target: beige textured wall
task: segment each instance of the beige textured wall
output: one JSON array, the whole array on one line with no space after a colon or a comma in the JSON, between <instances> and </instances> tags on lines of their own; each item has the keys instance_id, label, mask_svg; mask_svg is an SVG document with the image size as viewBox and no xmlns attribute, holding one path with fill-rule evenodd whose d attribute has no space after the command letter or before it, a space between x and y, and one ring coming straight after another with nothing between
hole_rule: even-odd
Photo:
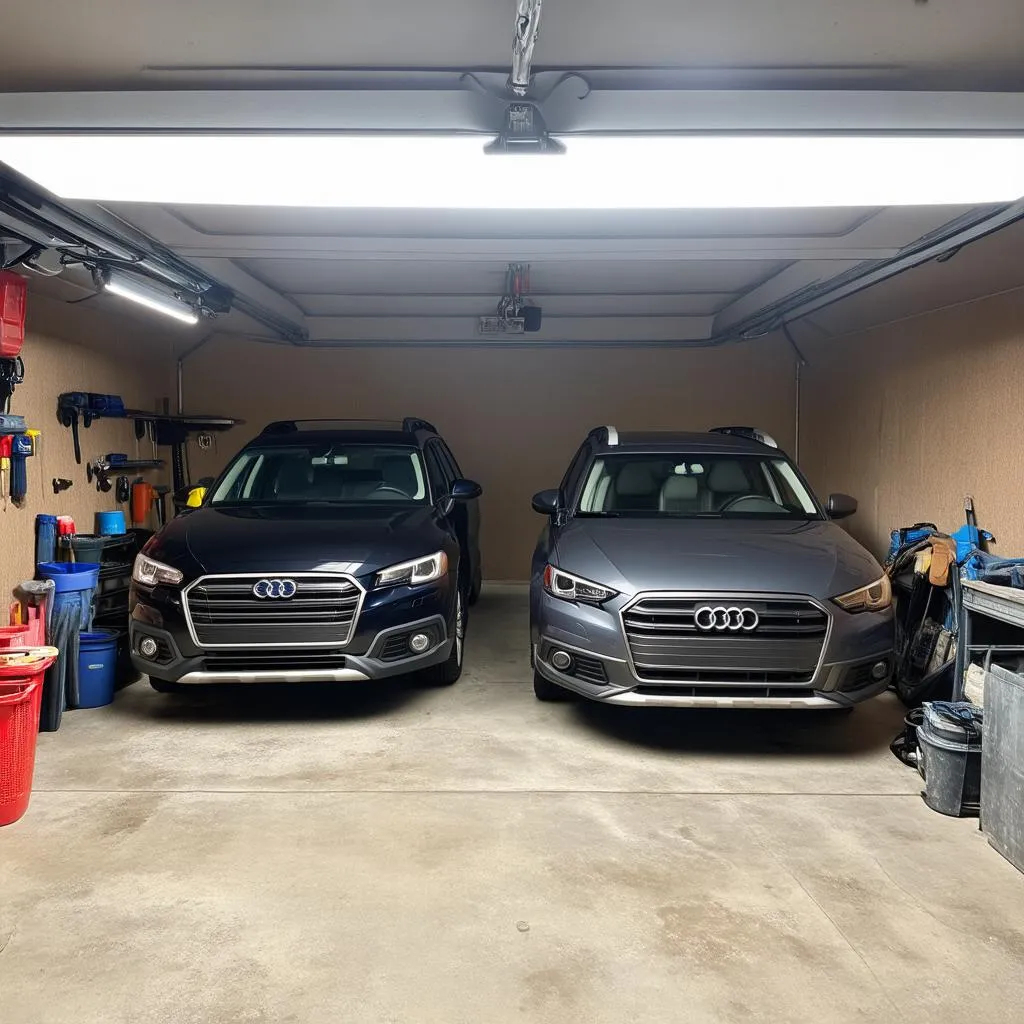
<instances>
[{"instance_id":1,"label":"beige textured wall","mask_svg":"<svg viewBox=\"0 0 1024 1024\"><path fill-rule=\"evenodd\" d=\"M793 361L785 344L770 340L718 349L669 350L635 349L369 349L299 350L224 339L212 342L187 361L184 379L185 411L222 413L244 418L248 424L219 438L219 450L202 460L193 452L193 473L214 472L269 419L294 417L391 418L417 414L433 421L449 441L465 472L483 485L484 574L491 579L526 579L541 520L529 507L533 492L556 484L588 428L610 422L622 429L705 429L714 424L751 423L766 428L790 446L793 435Z\"/></svg>"},{"instance_id":2,"label":"beige textured wall","mask_svg":"<svg viewBox=\"0 0 1024 1024\"><path fill-rule=\"evenodd\" d=\"M805 346L810 363L803 375L802 463L818 492L847 491L860 500L860 510L849 522L851 532L878 553L886 549L891 527L929 520L950 531L963 524L963 496L973 494L980 524L997 535L993 551L1007 556L1024 554L1024 521L1019 486L1024 472L1024 289L874 329L862 334Z\"/></svg>"},{"instance_id":3,"label":"beige textured wall","mask_svg":"<svg viewBox=\"0 0 1024 1024\"><path fill-rule=\"evenodd\" d=\"M28 460L28 496L22 508L0 500L0 589L6 605L14 585L34 574L34 520L37 513L70 514L81 532L93 532L95 511L114 508L113 493L101 494L86 479L85 460L112 451L124 451L134 458L136 444L131 424L123 420L99 419L87 430L81 430L83 466L75 465L71 432L56 423L57 396L60 392L75 390L120 394L130 406L155 410L158 398L168 394L170 362L160 349L142 349L144 330L81 310L69 317L67 308L30 296L28 332L22 354L26 367L26 381L15 392L10 411L25 416L30 426L43 431L39 455ZM50 483L55 476L74 480L73 488L55 497ZM102 346L102 350L68 341L68 335Z\"/></svg>"}]
</instances>

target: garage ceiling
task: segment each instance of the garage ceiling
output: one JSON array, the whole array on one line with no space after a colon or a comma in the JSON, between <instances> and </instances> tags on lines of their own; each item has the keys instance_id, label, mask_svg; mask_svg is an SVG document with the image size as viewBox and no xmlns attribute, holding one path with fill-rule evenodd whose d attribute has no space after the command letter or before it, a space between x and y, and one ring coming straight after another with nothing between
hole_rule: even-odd
<instances>
[{"instance_id":1,"label":"garage ceiling","mask_svg":"<svg viewBox=\"0 0 1024 1024\"><path fill-rule=\"evenodd\" d=\"M89 0L6 0L0 54L0 90L197 87L204 85L301 81L307 88L330 81L342 68L492 68L507 72L512 32L512 0L379 0L367 5L333 0L219 0L214 5L205 0ZM1024 89L1024 5L1015 0L740 0L546 0L535 68L681 68L698 77L708 71L723 72L733 86L858 83L889 88Z\"/></svg>"},{"instance_id":2,"label":"garage ceiling","mask_svg":"<svg viewBox=\"0 0 1024 1024\"><path fill-rule=\"evenodd\" d=\"M545 309L542 331L515 340L515 344L695 344L843 274L884 261L971 211L953 207L812 210L524 213L159 206L110 203L75 207L107 224L140 230L221 283L296 326L314 344L496 344L476 334L477 317L494 312L509 261L530 264L530 296ZM275 126L291 124L294 110L310 110L310 126L338 118L373 128L404 110L461 129L493 125L503 103L486 94L502 86L511 53L513 0L439 0L429 5L390 0L359 6L325 0L152 3L136 0L54 1L46 5L8 0L0 54L0 128ZM544 109L550 125L567 130L597 122L624 130L695 123L708 116L765 121L785 106L790 125L836 125L829 98L844 96L847 110L932 126L1024 128L1024 61L1024 6L1019 1L889 0L728 0L712 5L693 0L546 0L534 67L544 88L556 88ZM1024 283L1018 260L1005 258L1021 233L1012 228L963 250L951 263L916 270L885 285L885 303L846 301L816 316L830 334L930 308L956 295L964 299ZM33 283L38 291L73 302L92 293L90 278L73 272ZM279 341L281 333L238 311L214 322L214 330ZM911 89L1001 90L979 106L963 106L965 94L909 93ZM558 85L560 71L583 70L592 92L584 104L578 80ZM211 331L207 325L181 331L181 351ZM89 302L125 313L123 302L99 295ZM58 93L65 89L112 89L114 94Z\"/></svg>"}]
</instances>

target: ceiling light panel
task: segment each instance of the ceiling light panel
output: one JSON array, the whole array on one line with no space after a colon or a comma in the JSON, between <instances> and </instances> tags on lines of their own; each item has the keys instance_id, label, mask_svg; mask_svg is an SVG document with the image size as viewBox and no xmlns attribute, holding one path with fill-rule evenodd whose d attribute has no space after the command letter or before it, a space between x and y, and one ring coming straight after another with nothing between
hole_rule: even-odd
<instances>
[{"instance_id":1,"label":"ceiling light panel","mask_svg":"<svg viewBox=\"0 0 1024 1024\"><path fill-rule=\"evenodd\" d=\"M64 199L112 202L351 208L488 209L665 209L941 205L976 205L1011 202L1024 196L1024 137L647 136L569 136L563 155L485 155L482 136L223 136L0 136L0 159Z\"/></svg>"}]
</instances>

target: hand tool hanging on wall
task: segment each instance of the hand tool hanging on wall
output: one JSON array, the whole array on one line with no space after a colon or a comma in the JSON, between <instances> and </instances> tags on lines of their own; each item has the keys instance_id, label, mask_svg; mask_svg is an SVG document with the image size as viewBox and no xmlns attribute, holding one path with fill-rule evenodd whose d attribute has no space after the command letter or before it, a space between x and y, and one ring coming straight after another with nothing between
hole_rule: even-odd
<instances>
[{"instance_id":1,"label":"hand tool hanging on wall","mask_svg":"<svg viewBox=\"0 0 1024 1024\"><path fill-rule=\"evenodd\" d=\"M23 360L19 357L0 359L0 413L9 413L10 403L16 387L24 382L25 373Z\"/></svg>"},{"instance_id":2,"label":"hand tool hanging on wall","mask_svg":"<svg viewBox=\"0 0 1024 1024\"><path fill-rule=\"evenodd\" d=\"M27 459L34 454L32 437L27 433L13 435L11 450L11 476L10 495L13 502L17 505L21 505L25 500L28 488L27 475Z\"/></svg>"},{"instance_id":3,"label":"hand tool hanging on wall","mask_svg":"<svg viewBox=\"0 0 1024 1024\"><path fill-rule=\"evenodd\" d=\"M88 396L86 393L72 392L59 395L58 400L58 421L65 427L71 428L73 439L76 464L82 465L79 431L79 420L84 427L91 426L92 416L89 410Z\"/></svg>"},{"instance_id":4,"label":"hand tool hanging on wall","mask_svg":"<svg viewBox=\"0 0 1024 1024\"><path fill-rule=\"evenodd\" d=\"M120 504L125 504L130 501L131 493L131 485L128 477L124 475L117 476L115 484L115 495L116 501Z\"/></svg>"},{"instance_id":5,"label":"hand tool hanging on wall","mask_svg":"<svg viewBox=\"0 0 1024 1024\"><path fill-rule=\"evenodd\" d=\"M155 497L155 503L157 511L158 523L161 528L166 524L166 499L171 489L168 485L154 485L153 489Z\"/></svg>"},{"instance_id":6,"label":"hand tool hanging on wall","mask_svg":"<svg viewBox=\"0 0 1024 1024\"><path fill-rule=\"evenodd\" d=\"M88 428L96 418L104 417L125 418L128 414L122 398L116 395L96 393L71 392L58 395L58 420L63 426L72 428L76 463L81 464L81 452L79 434L79 420L84 428Z\"/></svg>"},{"instance_id":7,"label":"hand tool hanging on wall","mask_svg":"<svg viewBox=\"0 0 1024 1024\"><path fill-rule=\"evenodd\" d=\"M9 482L10 466L11 462L10 458L13 440L13 435L0 436L0 493L2 493L3 507L7 506Z\"/></svg>"},{"instance_id":8,"label":"hand tool hanging on wall","mask_svg":"<svg viewBox=\"0 0 1024 1024\"><path fill-rule=\"evenodd\" d=\"M52 483L53 493L56 495L71 488L73 485L73 481L65 478L53 478Z\"/></svg>"},{"instance_id":9,"label":"hand tool hanging on wall","mask_svg":"<svg viewBox=\"0 0 1024 1024\"><path fill-rule=\"evenodd\" d=\"M112 488L109 478L109 474L110 466L102 458L98 458L93 462L88 463L86 468L87 480L91 483L95 482L96 488L98 492L109 492Z\"/></svg>"}]
</instances>

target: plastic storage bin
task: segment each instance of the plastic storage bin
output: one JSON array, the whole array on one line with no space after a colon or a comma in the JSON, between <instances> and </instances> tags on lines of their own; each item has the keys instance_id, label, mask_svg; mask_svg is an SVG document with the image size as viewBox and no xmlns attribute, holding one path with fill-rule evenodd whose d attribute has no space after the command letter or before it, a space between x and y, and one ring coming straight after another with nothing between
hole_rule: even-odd
<instances>
[{"instance_id":1,"label":"plastic storage bin","mask_svg":"<svg viewBox=\"0 0 1024 1024\"><path fill-rule=\"evenodd\" d=\"M116 678L118 635L112 631L100 631L89 633L82 633L79 639L78 708L94 708L108 705L113 701Z\"/></svg>"},{"instance_id":2,"label":"plastic storage bin","mask_svg":"<svg viewBox=\"0 0 1024 1024\"><path fill-rule=\"evenodd\" d=\"M957 817L978 816L980 805L982 732L982 710L967 702L925 702L922 721L917 732L920 755L920 767L925 780L924 798L927 805L940 813Z\"/></svg>"},{"instance_id":3,"label":"plastic storage bin","mask_svg":"<svg viewBox=\"0 0 1024 1024\"><path fill-rule=\"evenodd\" d=\"M981 827L993 847L1020 870L1024 871L1024 721L1024 677L994 664L987 674L984 690L985 738L982 755L981 782Z\"/></svg>"},{"instance_id":4,"label":"plastic storage bin","mask_svg":"<svg viewBox=\"0 0 1024 1024\"><path fill-rule=\"evenodd\" d=\"M39 728L43 675L54 659L51 655L37 655L29 658L27 664L5 664L6 658L0 658L0 826L13 823L23 816L29 804L34 770L36 745Z\"/></svg>"},{"instance_id":5,"label":"plastic storage bin","mask_svg":"<svg viewBox=\"0 0 1024 1024\"><path fill-rule=\"evenodd\" d=\"M16 626L6 626L0 627L0 651L14 647L25 647L29 641L30 626L26 625L18 625Z\"/></svg>"}]
</instances>

